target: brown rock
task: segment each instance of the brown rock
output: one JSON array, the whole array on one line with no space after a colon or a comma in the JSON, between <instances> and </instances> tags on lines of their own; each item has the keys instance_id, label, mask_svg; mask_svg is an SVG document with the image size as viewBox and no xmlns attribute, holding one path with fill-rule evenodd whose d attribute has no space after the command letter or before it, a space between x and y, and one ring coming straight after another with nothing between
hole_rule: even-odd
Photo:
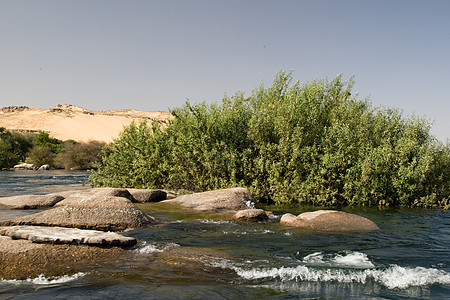
<instances>
[{"instance_id":1,"label":"brown rock","mask_svg":"<svg viewBox=\"0 0 450 300\"><path fill-rule=\"evenodd\" d=\"M250 204L254 201L253 197L247 189L243 188L231 188L229 189L224 189L184 195L173 199L162 201L164 203L177 203L185 207L192 208L201 211L212 211L235 210L247 209L250 208Z\"/></svg>"},{"instance_id":2,"label":"brown rock","mask_svg":"<svg viewBox=\"0 0 450 300\"><path fill-rule=\"evenodd\" d=\"M149 225L155 221L152 217L146 215L129 200L123 197L111 196L107 194L113 192L110 190L104 190L88 193L81 192L73 194L60 202L53 208L45 211L3 222L3 225L32 225L53 226L70 227L84 229L92 229L106 231L117 231Z\"/></svg>"},{"instance_id":3,"label":"brown rock","mask_svg":"<svg viewBox=\"0 0 450 300\"><path fill-rule=\"evenodd\" d=\"M372 221L366 218L354 214L346 213L341 211L327 210L321 210L317 211L303 213L298 216L295 216L289 213L282 216L280 224L314 230L329 231L368 231L379 230L379 227Z\"/></svg>"},{"instance_id":4,"label":"brown rock","mask_svg":"<svg viewBox=\"0 0 450 300\"><path fill-rule=\"evenodd\" d=\"M264 210L260 209L248 209L244 210L241 210L236 213L233 217L235 220L251 222L258 222L267 221L269 218L267 214Z\"/></svg>"},{"instance_id":5,"label":"brown rock","mask_svg":"<svg viewBox=\"0 0 450 300\"><path fill-rule=\"evenodd\" d=\"M74 274L81 271L86 271L86 268L95 264L107 264L112 258L115 260L124 258L128 251L118 247L106 248L83 245L63 245L41 244L34 243L28 240L14 240L9 237L4 236L0 236L0 278L24 280L28 278L34 278L42 274L48 277Z\"/></svg>"},{"instance_id":6,"label":"brown rock","mask_svg":"<svg viewBox=\"0 0 450 300\"><path fill-rule=\"evenodd\" d=\"M65 198L61 196L49 194L50 195L28 195L18 196L4 197L0 198L0 205L4 206L10 209L37 209L51 207Z\"/></svg>"}]
</instances>

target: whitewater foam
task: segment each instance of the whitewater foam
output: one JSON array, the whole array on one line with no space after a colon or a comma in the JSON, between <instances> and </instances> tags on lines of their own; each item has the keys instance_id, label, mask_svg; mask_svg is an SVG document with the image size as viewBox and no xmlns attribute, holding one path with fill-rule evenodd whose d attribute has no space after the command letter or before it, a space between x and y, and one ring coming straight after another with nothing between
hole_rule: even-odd
<instances>
[{"instance_id":1,"label":"whitewater foam","mask_svg":"<svg viewBox=\"0 0 450 300\"><path fill-rule=\"evenodd\" d=\"M162 244L158 243L154 243L150 244L144 241L143 243L138 246L135 250L137 252L141 254L145 254L160 253L173 248L175 247L179 247L180 245L173 243Z\"/></svg>"},{"instance_id":2,"label":"whitewater foam","mask_svg":"<svg viewBox=\"0 0 450 300\"><path fill-rule=\"evenodd\" d=\"M72 275L65 275L57 277L47 277L43 274L40 274L38 277L34 278L30 278L23 280L8 280L0 279L0 282L9 283L19 284L24 283L29 283L37 285L49 285L65 283L84 277L87 273L80 272Z\"/></svg>"},{"instance_id":3,"label":"whitewater foam","mask_svg":"<svg viewBox=\"0 0 450 300\"><path fill-rule=\"evenodd\" d=\"M349 251L344 254L325 255L321 252L312 253L304 258L300 265L295 266L269 267L270 268L252 267L257 264L241 264L225 260L215 264L215 266L234 270L242 279L261 282L276 281L286 284L309 282L327 282L371 284L379 284L390 289L405 289L413 287L419 287L428 286L433 284L450 285L450 273L435 268L413 267L404 267L396 265L392 265L387 267L376 268L366 255L362 253Z\"/></svg>"}]
</instances>

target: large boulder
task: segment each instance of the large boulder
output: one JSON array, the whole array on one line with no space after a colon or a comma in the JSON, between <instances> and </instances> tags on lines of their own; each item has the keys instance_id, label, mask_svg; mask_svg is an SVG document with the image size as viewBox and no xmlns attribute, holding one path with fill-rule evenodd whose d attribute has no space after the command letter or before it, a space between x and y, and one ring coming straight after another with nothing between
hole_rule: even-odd
<instances>
[{"instance_id":1,"label":"large boulder","mask_svg":"<svg viewBox=\"0 0 450 300\"><path fill-rule=\"evenodd\" d=\"M280 220L280 224L314 230L327 231L368 231L379 230L379 227L372 221L366 218L353 214L332 210L319 210L312 212L306 212L296 216L292 214L288 213L282 216Z\"/></svg>"},{"instance_id":2,"label":"large boulder","mask_svg":"<svg viewBox=\"0 0 450 300\"><path fill-rule=\"evenodd\" d=\"M228 189L224 189L184 195L173 199L162 201L162 203L175 203L185 207L200 211L214 211L239 210L251 208L251 206L254 200L250 192L245 188L232 188Z\"/></svg>"},{"instance_id":3,"label":"large boulder","mask_svg":"<svg viewBox=\"0 0 450 300\"><path fill-rule=\"evenodd\" d=\"M29 240L36 243L67 244L83 244L101 246L132 246L136 244L136 238L128 237L112 232L107 232L92 230L84 230L76 228L53 227L33 226L10 226L8 227L0 227L0 235L11 237L13 239L22 239Z\"/></svg>"},{"instance_id":4,"label":"large boulder","mask_svg":"<svg viewBox=\"0 0 450 300\"><path fill-rule=\"evenodd\" d=\"M107 231L118 231L138 227L145 226L155 222L153 218L145 214L128 199L124 197L114 196L124 192L119 189L96 189L88 192L82 191L74 193L58 203L51 209L45 211L3 222L3 225L29 225L56 226ZM128 191L125 190L127 195Z\"/></svg>"},{"instance_id":5,"label":"large boulder","mask_svg":"<svg viewBox=\"0 0 450 300\"><path fill-rule=\"evenodd\" d=\"M64 197L60 195L52 194L47 195L28 195L18 196L4 197L0 198L0 205L10 209L37 209L50 207L54 205L64 199Z\"/></svg>"},{"instance_id":6,"label":"large boulder","mask_svg":"<svg viewBox=\"0 0 450 300\"><path fill-rule=\"evenodd\" d=\"M136 189L128 188L129 193L132 195L136 202L142 203L153 202L157 202L168 199L167 198L167 192L162 190L152 189Z\"/></svg>"},{"instance_id":7,"label":"large boulder","mask_svg":"<svg viewBox=\"0 0 450 300\"><path fill-rule=\"evenodd\" d=\"M234 219L239 221L254 222L260 222L267 221L269 218L268 214L265 211L261 209L247 209L245 210L241 210L236 213L233 217Z\"/></svg>"},{"instance_id":8,"label":"large boulder","mask_svg":"<svg viewBox=\"0 0 450 300\"><path fill-rule=\"evenodd\" d=\"M108 187L104 188L95 188L80 190L63 191L50 194L53 195L58 195L63 197L73 199L71 200L77 199L81 201L88 201L92 198L109 196L126 198L132 202L136 202L134 198L127 189L121 188L111 188ZM60 204L65 206L66 201Z\"/></svg>"},{"instance_id":9,"label":"large boulder","mask_svg":"<svg viewBox=\"0 0 450 300\"><path fill-rule=\"evenodd\" d=\"M113 261L126 257L128 251L120 247L99 247L84 245L50 244L43 244L35 243L29 240L15 240L6 236L0 236L0 278L7 279L15 279L24 280L28 278L34 278L42 274L48 277L75 274L78 272L85 272L89 266L98 265L106 266L114 257Z\"/></svg>"}]
</instances>

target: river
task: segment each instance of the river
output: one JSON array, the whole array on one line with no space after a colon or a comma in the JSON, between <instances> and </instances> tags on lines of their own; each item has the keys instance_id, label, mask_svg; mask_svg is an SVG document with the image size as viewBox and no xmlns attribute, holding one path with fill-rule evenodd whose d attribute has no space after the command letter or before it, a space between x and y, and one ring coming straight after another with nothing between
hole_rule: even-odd
<instances>
[{"instance_id":1,"label":"river","mask_svg":"<svg viewBox=\"0 0 450 300\"><path fill-rule=\"evenodd\" d=\"M285 212L298 213L318 209L313 207L262 207L275 213L268 223L250 224L237 222L215 216L202 215L164 209L160 204L143 204L138 206L147 213L157 218L168 222L166 226L128 230L124 234L135 237L140 241L131 251L134 255L129 259L115 261L113 257L107 266L87 266L85 271L54 278L39 277L21 281L0 280L0 299L227 299L450 299L450 211L409 209L348 208L344 211L367 217L376 223L382 230L368 233L337 233L304 231L279 225L279 219ZM81 189L89 174L84 172L50 171L16 171L12 172L0 172L0 196L24 194L43 194L65 189ZM194 256L190 263L161 263L158 257L172 247L209 254ZM31 212L0 210L0 220Z\"/></svg>"}]
</instances>

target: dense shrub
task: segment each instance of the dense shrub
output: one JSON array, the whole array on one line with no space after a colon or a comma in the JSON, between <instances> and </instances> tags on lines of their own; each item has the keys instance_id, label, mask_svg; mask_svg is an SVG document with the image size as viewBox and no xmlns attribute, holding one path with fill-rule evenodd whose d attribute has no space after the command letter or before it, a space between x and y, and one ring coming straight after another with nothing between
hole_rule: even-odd
<instances>
[{"instance_id":1,"label":"dense shrub","mask_svg":"<svg viewBox=\"0 0 450 300\"><path fill-rule=\"evenodd\" d=\"M90 179L94 186L121 186L147 188L169 188L199 191L237 186L247 186L259 201L272 201L276 203L296 203L335 206L339 205L448 207L450 182L450 152L448 144L442 145L429 134L430 124L425 118L404 117L399 109L387 108L373 108L368 100L362 101L351 95L353 79L343 82L340 75L332 80L317 80L304 84L297 82L291 85L291 73L280 72L270 87L260 86L247 98L241 93L223 99L221 104L187 104L171 111L174 117L166 126L154 123L151 128L144 121L140 124L132 124L123 131L119 138L104 149L102 160L97 164L98 170Z\"/></svg>"},{"instance_id":2,"label":"dense shrub","mask_svg":"<svg viewBox=\"0 0 450 300\"><path fill-rule=\"evenodd\" d=\"M62 147L61 152L57 154L55 162L58 165L62 166L66 169L73 170L84 170L93 168L92 164L100 159L100 154L102 149L106 144L103 142L95 141L91 141L84 143L79 143L75 141L65 141Z\"/></svg>"},{"instance_id":3,"label":"dense shrub","mask_svg":"<svg viewBox=\"0 0 450 300\"><path fill-rule=\"evenodd\" d=\"M48 164L48 165L52 166L54 165L54 161L55 155L50 147L46 146L40 146L36 145L29 151L27 161L28 162L33 164L37 167Z\"/></svg>"},{"instance_id":4,"label":"dense shrub","mask_svg":"<svg viewBox=\"0 0 450 300\"><path fill-rule=\"evenodd\" d=\"M23 134L15 132L11 132L0 126L0 168L10 168L19 162L25 160L27 151L32 147L34 141L34 135L28 134Z\"/></svg>"}]
</instances>

